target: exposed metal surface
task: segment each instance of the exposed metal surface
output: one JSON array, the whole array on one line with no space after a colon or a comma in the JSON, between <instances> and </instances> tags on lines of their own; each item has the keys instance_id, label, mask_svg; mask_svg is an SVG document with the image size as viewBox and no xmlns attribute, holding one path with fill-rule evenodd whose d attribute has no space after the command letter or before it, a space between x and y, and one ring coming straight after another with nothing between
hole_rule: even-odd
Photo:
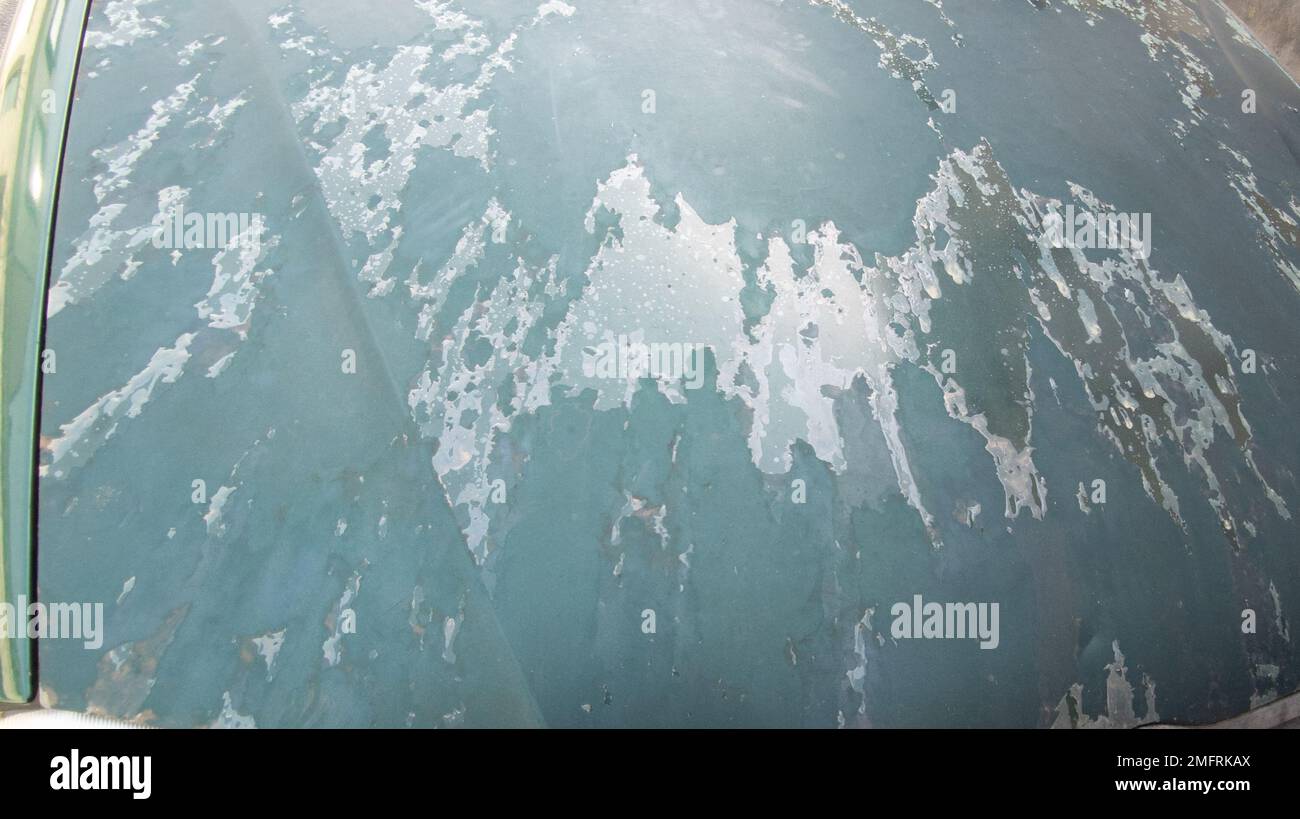
<instances>
[{"instance_id":1,"label":"exposed metal surface","mask_svg":"<svg viewBox=\"0 0 1300 819\"><path fill-rule=\"evenodd\" d=\"M3 339L0 355L0 603L15 606L36 596L31 572L34 450L39 354L50 240L65 126L87 3L70 0L28 0L17 8L0 69L0 252L0 285ZM32 647L26 635L26 613L17 613L17 621L0 630L0 701L24 701L32 697Z\"/></svg>"}]
</instances>

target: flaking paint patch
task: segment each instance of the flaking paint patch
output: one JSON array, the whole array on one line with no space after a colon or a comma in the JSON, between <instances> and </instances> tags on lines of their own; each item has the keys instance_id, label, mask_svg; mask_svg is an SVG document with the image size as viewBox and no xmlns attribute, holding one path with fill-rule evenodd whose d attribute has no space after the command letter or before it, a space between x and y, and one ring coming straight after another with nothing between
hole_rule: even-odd
<instances>
[{"instance_id":1,"label":"flaking paint patch","mask_svg":"<svg viewBox=\"0 0 1300 819\"><path fill-rule=\"evenodd\" d=\"M124 643L106 652L99 660L97 679L85 693L86 711L92 715L142 722L148 722L153 716L142 710L157 679L165 654L175 637L177 630L189 612L188 604L171 612L154 633L137 641Z\"/></svg>"},{"instance_id":2,"label":"flaking paint patch","mask_svg":"<svg viewBox=\"0 0 1300 819\"><path fill-rule=\"evenodd\" d=\"M628 405L638 386L637 374L629 370L612 379L590 370L589 359L600 345L617 345L621 336L634 343L698 344L710 349L719 360L730 358L733 346L743 335L744 316L738 298L744 282L735 243L735 220L714 226L705 222L679 194L675 202L681 216L673 230L664 226L642 164L632 154L625 165L597 186L597 194L585 217L586 230L595 233L597 210L606 212L618 218L622 238L606 233L586 272L587 282L555 334L556 363L572 395L589 388L597 393L596 410ZM683 400L678 378L660 377L658 387L676 401Z\"/></svg>"},{"instance_id":3,"label":"flaking paint patch","mask_svg":"<svg viewBox=\"0 0 1300 819\"><path fill-rule=\"evenodd\" d=\"M224 532L225 526L222 520L222 514L225 506L231 495L235 491L235 487L222 486L211 496L208 510L203 517L208 533L219 535Z\"/></svg>"},{"instance_id":4,"label":"flaking paint patch","mask_svg":"<svg viewBox=\"0 0 1300 819\"><path fill-rule=\"evenodd\" d=\"M863 32L870 38L880 51L879 67L893 78L909 82L916 96L931 110L937 110L940 106L924 81L924 76L938 65L928 44L924 39L910 34L896 34L874 17L861 17L845 0L809 0L811 5L829 8L837 19ZM924 51L924 56L916 58L907 55L908 48Z\"/></svg>"},{"instance_id":5,"label":"flaking paint patch","mask_svg":"<svg viewBox=\"0 0 1300 819\"><path fill-rule=\"evenodd\" d=\"M482 23L445 2L417 2L433 19L435 30L461 32L463 40L437 55L431 45L402 45L384 65L372 59L348 65L340 84L332 71L314 82L304 97L291 108L314 158L316 174L327 206L345 240L361 235L369 251L358 275L371 286L370 296L381 297L392 292L394 281L384 276L404 232L398 222L402 196L421 148L442 149L476 162L483 171L491 169L493 158L490 106L485 99L498 73L513 70L513 54L519 34L553 16L566 16L559 5L521 25L490 48ZM438 83L457 56L478 60L478 70L472 81ZM367 140L379 140L386 146L384 156L368 157ZM290 19L272 18L277 30ZM344 57L333 53L331 60L341 61Z\"/></svg>"},{"instance_id":6,"label":"flaking paint patch","mask_svg":"<svg viewBox=\"0 0 1300 819\"><path fill-rule=\"evenodd\" d=\"M133 270L139 263L138 254L152 237L154 220L126 229L113 227L126 206L124 197L133 183L131 177L142 157L151 150L174 117L185 111L194 95L200 75L177 86L171 94L153 103L148 117L142 126L123 140L106 148L95 149L90 155L104 168L92 178L92 190L99 208L90 220L87 230L74 241L74 252L65 263L50 288L46 317L53 317L67 306L85 298L111 279L113 274ZM158 220L170 219L176 208L184 205L189 189L169 185L158 192Z\"/></svg>"},{"instance_id":7,"label":"flaking paint patch","mask_svg":"<svg viewBox=\"0 0 1300 819\"><path fill-rule=\"evenodd\" d=\"M115 433L120 423L139 416L158 385L174 383L181 375L190 357L189 348L197 334L186 333L179 336L173 346L156 351L146 366L121 387L104 395L70 422L60 426L60 435L43 446L43 461L39 469L40 477L63 478L69 469L86 461Z\"/></svg>"},{"instance_id":8,"label":"flaking paint patch","mask_svg":"<svg viewBox=\"0 0 1300 819\"><path fill-rule=\"evenodd\" d=\"M255 729L256 725L254 718L240 713L234 708L230 692L226 690L223 694L222 708L209 727L216 729Z\"/></svg>"},{"instance_id":9,"label":"flaking paint patch","mask_svg":"<svg viewBox=\"0 0 1300 819\"><path fill-rule=\"evenodd\" d=\"M287 629L276 630L253 638L253 642L259 655L263 658L266 668L266 679L268 683L274 679L276 658L283 646Z\"/></svg>"},{"instance_id":10,"label":"flaking paint patch","mask_svg":"<svg viewBox=\"0 0 1300 819\"><path fill-rule=\"evenodd\" d=\"M1259 189L1258 180L1250 162L1244 155L1221 142L1218 147L1233 158L1239 169L1228 174L1229 183L1250 215L1259 225L1260 239L1271 254L1278 269L1296 288L1300 290L1300 203L1293 197L1283 206L1274 205Z\"/></svg>"},{"instance_id":11,"label":"flaking paint patch","mask_svg":"<svg viewBox=\"0 0 1300 819\"><path fill-rule=\"evenodd\" d=\"M510 429L512 419L523 407L523 402L534 382L535 365L523 351L524 340L542 315L543 304L535 293L540 281L555 277L555 259L542 270L531 269L523 260L518 260L511 276L501 278L487 297L468 306L441 345L440 355L420 373L408 396L408 405L423 437L437 438L438 446L432 461L433 468L458 516L473 556L481 564L494 547L488 539L493 475L488 474L497 439ZM474 349L488 349L486 360L474 361Z\"/></svg>"},{"instance_id":12,"label":"flaking paint patch","mask_svg":"<svg viewBox=\"0 0 1300 819\"><path fill-rule=\"evenodd\" d=\"M1161 719L1156 709L1156 683L1144 674L1141 681L1145 710L1141 717L1137 716L1134 706L1135 688L1127 679L1128 670L1124 656L1119 647L1118 641L1112 641L1113 660L1104 667L1107 672L1106 685L1106 712L1092 717L1082 710L1083 685L1075 683L1056 706L1052 728L1130 728L1157 722Z\"/></svg>"},{"instance_id":13,"label":"flaking paint patch","mask_svg":"<svg viewBox=\"0 0 1300 819\"><path fill-rule=\"evenodd\" d=\"M354 571L345 582L340 598L333 607L325 623L331 634L322 644L322 652L325 665L331 667L339 665L343 659L342 639L345 633L344 619L352 616L350 608L360 591L362 578L361 571Z\"/></svg>"},{"instance_id":14,"label":"flaking paint patch","mask_svg":"<svg viewBox=\"0 0 1300 819\"><path fill-rule=\"evenodd\" d=\"M97 49L131 46L139 40L156 37L167 25L159 16L148 16L142 9L153 4L157 0L112 0L105 4L102 18L97 12L93 16L84 38L86 47Z\"/></svg>"},{"instance_id":15,"label":"flaking paint patch","mask_svg":"<svg viewBox=\"0 0 1300 819\"><path fill-rule=\"evenodd\" d=\"M1232 543L1239 543L1237 516L1218 476L1217 462L1229 463L1235 450L1285 518L1287 506L1258 473L1230 362L1236 348L1195 302L1183 279L1166 280L1141 256L1122 248L1095 262L1078 250L1054 247L1042 227L1045 215L1063 203L1014 189L986 143L969 152L957 150L939 164L932 191L918 201L914 221L917 243L899 256L876 256L872 264L828 222L807 234L815 260L800 271L782 237L771 236L756 281L773 296L768 311L746 332L738 296L744 286L733 221L708 225L679 194L675 202L680 218L672 229L661 223L646 169L634 155L599 185L585 225L595 233L598 216L614 218L587 270L586 283L551 336L555 351L533 359L518 352L518 340L495 332L513 318L522 334L539 318L551 286L536 297L524 266L466 311L444 345L443 365L421 374L409 400L422 432L440 440L434 463L454 505L466 509L465 530L480 563L490 551L484 497L496 434L508 428L508 414L545 405L517 395L545 396L548 383L596 393L596 410L629 406L639 383L597 378L584 367L584 350L624 335L635 340L703 343L718 368L717 389L751 409L749 443L756 467L774 475L789 471L794 442L805 440L834 471L844 471L843 439L833 412L834 396L860 377L870 386L872 410L886 441L902 496L916 509L936 546L942 541L918 487L899 427L893 371L913 365L935 378L948 416L979 433L1006 495L1006 517L1046 515L1047 485L1033 461L1032 428L1034 404L1027 350L1031 321L1072 364L1098 416L1098 434L1138 468L1149 495L1181 523L1178 500L1161 474L1159 451L1169 443L1183 451L1183 463L1202 476L1208 499ZM935 312L968 289L991 287L1008 310L1006 323L989 338L954 332ZM1007 386L942 371L932 358L934 348L952 345L969 357L971 344L1000 345L1002 349L975 351L997 356L1018 397L992 405L986 396L1006 395ZM411 295L434 299L482 255L492 209L468 225L448 265L428 286L412 281ZM483 375L497 369L515 374L516 397L507 414L497 408L502 376L484 393ZM490 339L498 352L477 368L457 362L474 335ZM1070 184L1075 201L1095 213L1115 211L1086 189ZM672 384L656 385L674 400L690 400Z\"/></svg>"},{"instance_id":16,"label":"flaking paint patch","mask_svg":"<svg viewBox=\"0 0 1300 819\"><path fill-rule=\"evenodd\" d=\"M212 259L214 271L212 283L204 298L195 305L198 317L214 329L229 330L237 334L240 341L246 340L252 313L259 297L259 283L273 271L269 268L257 269L259 265L278 244L278 237L266 237L267 230L260 217L254 219L246 229L232 237L227 247L217 250Z\"/></svg>"},{"instance_id":17,"label":"flaking paint patch","mask_svg":"<svg viewBox=\"0 0 1300 819\"><path fill-rule=\"evenodd\" d=\"M1201 44L1211 40L1211 32L1195 11L1181 0L1058 0L1060 4L1081 12L1090 27L1100 20L1104 14L1113 12L1123 16L1141 29L1140 39L1152 63L1162 66L1173 87L1178 88L1181 102L1188 109L1190 122L1197 125L1208 116L1201 102L1217 95L1212 72L1186 42L1187 37ZM1181 140L1186 135L1187 123L1179 121L1171 129L1171 133ZM1045 0L1038 8L1045 9L1049 3ZM1173 67L1163 67L1170 62Z\"/></svg>"}]
</instances>

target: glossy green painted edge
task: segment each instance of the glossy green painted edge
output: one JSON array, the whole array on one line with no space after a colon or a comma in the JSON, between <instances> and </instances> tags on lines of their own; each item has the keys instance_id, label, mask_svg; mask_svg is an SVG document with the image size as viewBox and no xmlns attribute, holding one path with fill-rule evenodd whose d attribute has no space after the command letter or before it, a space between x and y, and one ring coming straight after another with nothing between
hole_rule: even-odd
<instances>
[{"instance_id":1,"label":"glossy green painted edge","mask_svg":"<svg viewBox=\"0 0 1300 819\"><path fill-rule=\"evenodd\" d=\"M20 597L30 602L35 598L34 567L34 502L38 426L39 368L53 224L64 141L89 0L22 0L15 14L0 67L0 600L15 608ZM16 623L0 624L0 702L26 702L32 698L34 687L34 647L26 635L26 612L14 609ZM0 617L10 609L0 606Z\"/></svg>"}]
</instances>

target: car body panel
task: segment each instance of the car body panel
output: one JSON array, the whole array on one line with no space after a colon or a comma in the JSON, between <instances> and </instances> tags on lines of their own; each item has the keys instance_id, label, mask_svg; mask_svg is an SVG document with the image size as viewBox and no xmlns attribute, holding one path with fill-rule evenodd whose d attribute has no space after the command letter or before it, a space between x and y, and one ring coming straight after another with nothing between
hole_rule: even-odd
<instances>
[{"instance_id":1,"label":"car body panel","mask_svg":"<svg viewBox=\"0 0 1300 819\"><path fill-rule=\"evenodd\" d=\"M43 704L162 726L1107 726L1212 722L1297 690L1300 663L1286 617L1300 596L1295 406L1300 405L1300 248L1296 236L1300 89L1214 2L986 2L564 2L393 0L371 15L344 1L128 2L94 5L70 128L48 311L48 343L60 365L43 390L38 569L44 599L103 606L103 642L40 641ZM1031 222L1060 204L1152 214L1152 250L1052 247ZM586 368L589 349L624 340L706 345L703 384ZM1001 640L931 639L898 613L936 603L1000 605ZM247 247L214 236L229 214Z\"/></svg>"}]
</instances>

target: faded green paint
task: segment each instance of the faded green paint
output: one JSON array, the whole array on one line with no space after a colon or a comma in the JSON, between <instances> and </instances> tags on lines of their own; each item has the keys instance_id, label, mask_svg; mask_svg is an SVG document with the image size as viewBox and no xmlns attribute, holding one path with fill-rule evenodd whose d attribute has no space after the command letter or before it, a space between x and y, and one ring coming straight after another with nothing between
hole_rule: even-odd
<instances>
[{"instance_id":1,"label":"faded green paint","mask_svg":"<svg viewBox=\"0 0 1300 819\"><path fill-rule=\"evenodd\" d=\"M548 4L385 1L369 16L345 2L122 0L93 10L69 133L48 300L47 343L60 357L42 389L39 580L43 601L103 605L102 643L40 639L40 699L59 708L162 726L1113 726L1211 722L1297 689L1300 654L1286 620L1300 594L1294 406L1300 405L1300 249L1286 211L1297 197L1300 90L1207 4L1199 17L1166 0L902 3L873 0L771 4L729 0ZM1050 198L1098 213L1090 193L1155 221L1151 261L1115 249L1050 247L1040 227ZM640 332L645 341L708 345L698 390L587 369L585 346ZM911 627L918 600L1000 607L998 647ZM228 213L263 217L258 252L234 254L199 228ZM146 241L157 215L176 225L181 208L201 221L181 245ZM1258 351L1258 373L1237 372L1237 351ZM1259 114L1241 111L1243 83L1258 92ZM1258 613L1258 634L1239 631L1244 606ZM1105 480L1108 504L1082 490ZM933 111L951 85L955 111Z\"/></svg>"}]
</instances>

